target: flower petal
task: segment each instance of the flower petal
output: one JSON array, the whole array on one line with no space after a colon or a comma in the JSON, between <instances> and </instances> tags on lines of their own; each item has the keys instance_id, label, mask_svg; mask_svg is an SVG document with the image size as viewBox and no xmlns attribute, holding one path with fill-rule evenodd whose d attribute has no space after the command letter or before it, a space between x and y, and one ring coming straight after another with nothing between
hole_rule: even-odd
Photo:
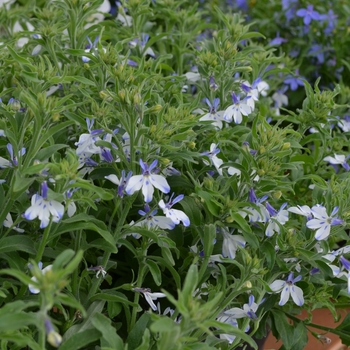
<instances>
[{"instance_id":1,"label":"flower petal","mask_svg":"<svg viewBox=\"0 0 350 350\"><path fill-rule=\"evenodd\" d=\"M282 289L280 302L279 303L280 306L282 306L286 304L289 298L291 290L290 291L291 286L287 283L286 283L283 289Z\"/></svg>"},{"instance_id":2,"label":"flower petal","mask_svg":"<svg viewBox=\"0 0 350 350\"><path fill-rule=\"evenodd\" d=\"M163 176L159 175L151 174L149 177L149 179L152 185L164 193L166 193L170 192L170 187L166 180Z\"/></svg>"},{"instance_id":3,"label":"flower petal","mask_svg":"<svg viewBox=\"0 0 350 350\"><path fill-rule=\"evenodd\" d=\"M144 175L135 175L130 178L128 183L125 189L125 191L128 195L132 195L135 191L140 190L143 184L144 177L142 176Z\"/></svg>"},{"instance_id":4,"label":"flower petal","mask_svg":"<svg viewBox=\"0 0 350 350\"><path fill-rule=\"evenodd\" d=\"M294 285L292 285L290 291L290 295L291 293L292 298L296 305L301 306L304 304L303 292L302 289Z\"/></svg>"}]
</instances>

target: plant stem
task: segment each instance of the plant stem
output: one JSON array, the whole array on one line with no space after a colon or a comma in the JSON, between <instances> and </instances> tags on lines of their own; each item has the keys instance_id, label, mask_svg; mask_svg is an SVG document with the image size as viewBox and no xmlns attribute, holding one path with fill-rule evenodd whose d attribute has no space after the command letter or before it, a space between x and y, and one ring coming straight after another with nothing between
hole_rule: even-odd
<instances>
[{"instance_id":1,"label":"plant stem","mask_svg":"<svg viewBox=\"0 0 350 350\"><path fill-rule=\"evenodd\" d=\"M37 263L40 261L41 261L44 251L49 235L52 223L52 221L51 219L49 225L45 228L43 236L37 253L36 259L35 259Z\"/></svg>"}]
</instances>

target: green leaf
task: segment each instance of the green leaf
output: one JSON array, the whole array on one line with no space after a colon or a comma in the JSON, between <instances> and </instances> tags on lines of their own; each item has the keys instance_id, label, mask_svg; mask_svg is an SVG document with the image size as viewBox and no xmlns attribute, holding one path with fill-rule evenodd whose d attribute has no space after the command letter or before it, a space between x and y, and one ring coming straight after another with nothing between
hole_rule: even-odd
<instances>
[{"instance_id":1,"label":"green leaf","mask_svg":"<svg viewBox=\"0 0 350 350\"><path fill-rule=\"evenodd\" d=\"M35 255L36 253L36 249L35 249L33 240L28 237L21 235L17 235L15 236L9 236L4 238L0 240L0 253L10 252L15 251L23 251L29 253L27 254Z\"/></svg>"},{"instance_id":2,"label":"green leaf","mask_svg":"<svg viewBox=\"0 0 350 350\"><path fill-rule=\"evenodd\" d=\"M198 269L196 265L192 264L189 269L187 273L181 295L182 295L183 299L184 299L185 305L188 305L190 301L191 300L195 289L196 289L198 282Z\"/></svg>"},{"instance_id":3,"label":"green leaf","mask_svg":"<svg viewBox=\"0 0 350 350\"><path fill-rule=\"evenodd\" d=\"M149 329L146 328L142 337L142 343L134 350L149 350L150 337L150 333Z\"/></svg>"},{"instance_id":4,"label":"green leaf","mask_svg":"<svg viewBox=\"0 0 350 350\"><path fill-rule=\"evenodd\" d=\"M77 179L76 181L69 186L67 187L70 188L75 188L77 187L86 189L91 191L96 194L98 198L100 198L104 200L110 200L114 198L114 195L102 188L94 185L91 183L85 180L81 179Z\"/></svg>"},{"instance_id":5,"label":"green leaf","mask_svg":"<svg viewBox=\"0 0 350 350\"><path fill-rule=\"evenodd\" d=\"M157 286L160 286L162 282L162 275L159 267L158 264L153 261L149 259L146 262L147 265L152 275L153 279Z\"/></svg>"},{"instance_id":6,"label":"green leaf","mask_svg":"<svg viewBox=\"0 0 350 350\"><path fill-rule=\"evenodd\" d=\"M68 146L64 144L55 144L50 146L49 146L40 150L37 154L35 158L40 161L43 161L51 157L54 153L63 148L67 148Z\"/></svg>"},{"instance_id":7,"label":"green leaf","mask_svg":"<svg viewBox=\"0 0 350 350\"><path fill-rule=\"evenodd\" d=\"M142 337L149 323L151 318L150 314L146 313L143 313L142 315L136 323L132 330L130 332L127 339L128 350L134 350L140 345Z\"/></svg>"},{"instance_id":8,"label":"green leaf","mask_svg":"<svg viewBox=\"0 0 350 350\"><path fill-rule=\"evenodd\" d=\"M213 320L209 320L202 322L202 325L207 328L215 328L220 330L221 332L219 333L224 333L236 336L236 337L241 339L248 343L249 345L255 349L258 349L257 345L251 337L244 332L238 328L231 325L227 323L220 322Z\"/></svg>"},{"instance_id":9,"label":"green leaf","mask_svg":"<svg viewBox=\"0 0 350 350\"><path fill-rule=\"evenodd\" d=\"M73 232L79 230L91 230L96 232L107 242L105 243L109 245L110 249L113 253L117 253L118 250L114 241L114 239L112 235L107 231L102 229L96 225L92 223L88 222L76 222L68 224L69 223L65 223L71 219L69 219L62 222L62 223L57 230L56 229L55 235L60 235L67 232Z\"/></svg>"},{"instance_id":10,"label":"green leaf","mask_svg":"<svg viewBox=\"0 0 350 350\"><path fill-rule=\"evenodd\" d=\"M38 321L38 318L36 314L32 313L18 312L16 312L12 313L0 314L0 332L5 332L9 331L9 332L25 327L29 325L37 325Z\"/></svg>"},{"instance_id":11,"label":"green leaf","mask_svg":"<svg viewBox=\"0 0 350 350\"><path fill-rule=\"evenodd\" d=\"M91 301L99 300L108 301L113 301L118 302L122 304L126 304L131 306L134 307L138 307L138 305L128 300L125 295L119 292L114 292L114 294L103 293L99 293L93 296L90 300Z\"/></svg>"},{"instance_id":12,"label":"green leaf","mask_svg":"<svg viewBox=\"0 0 350 350\"><path fill-rule=\"evenodd\" d=\"M216 226L212 224L208 225L204 225L204 230L203 232L200 228L199 230L200 236L203 243L204 251L204 257L208 257L212 254L215 242L216 234Z\"/></svg>"},{"instance_id":13,"label":"green leaf","mask_svg":"<svg viewBox=\"0 0 350 350\"><path fill-rule=\"evenodd\" d=\"M115 328L111 326L111 321L107 318L101 314L97 313L95 313L92 318L92 323L96 329L100 331L103 337L112 349L124 349L124 345L122 340L118 335Z\"/></svg>"},{"instance_id":14,"label":"green leaf","mask_svg":"<svg viewBox=\"0 0 350 350\"><path fill-rule=\"evenodd\" d=\"M155 333L161 332L159 333L167 332L171 332L172 328L179 327L179 325L178 324L174 322L174 320L168 317L162 317L157 320L158 321L153 322L150 326L151 331Z\"/></svg>"},{"instance_id":15,"label":"green leaf","mask_svg":"<svg viewBox=\"0 0 350 350\"><path fill-rule=\"evenodd\" d=\"M86 312L84 308L73 296L69 296L65 294L60 293L56 295L55 298L57 300L61 303L67 306L69 306L80 311L82 315L82 317L86 317Z\"/></svg>"},{"instance_id":16,"label":"green leaf","mask_svg":"<svg viewBox=\"0 0 350 350\"><path fill-rule=\"evenodd\" d=\"M287 318L285 314L281 311L277 310L274 310L272 314L274 325L272 329L273 333L277 340L280 339L282 340L284 345L286 349L291 350L294 342L294 326L293 326L289 323Z\"/></svg>"},{"instance_id":17,"label":"green leaf","mask_svg":"<svg viewBox=\"0 0 350 350\"><path fill-rule=\"evenodd\" d=\"M276 255L276 252L274 248L270 242L266 241L265 241L263 245L261 246L261 250L262 256L266 258L268 268L271 269L274 267Z\"/></svg>"},{"instance_id":18,"label":"green leaf","mask_svg":"<svg viewBox=\"0 0 350 350\"><path fill-rule=\"evenodd\" d=\"M11 269L2 269L1 271L0 269L0 274L9 275L14 277L21 281L23 284L28 285L33 283L33 282L29 276L24 273L23 272Z\"/></svg>"},{"instance_id":19,"label":"green leaf","mask_svg":"<svg viewBox=\"0 0 350 350\"><path fill-rule=\"evenodd\" d=\"M92 317L95 313L101 313L104 307L105 303L105 301L95 301L90 304L90 306L85 314L87 314L83 322L79 324L74 325L69 328L63 336L64 344L71 338L72 338L79 333L80 334L86 331L88 332L90 331L94 331L94 326L93 326L91 321ZM69 348L67 344L67 349L75 349L75 347L74 346L70 348ZM100 332L98 332L98 338L94 340L96 340L101 336ZM62 345L61 344L60 350L61 350ZM79 339L81 338L76 338Z\"/></svg>"},{"instance_id":20,"label":"green leaf","mask_svg":"<svg viewBox=\"0 0 350 350\"><path fill-rule=\"evenodd\" d=\"M15 175L13 188L13 192L17 192L21 193L28 189L30 185L34 182L35 178L25 178L20 175L19 172L16 172Z\"/></svg>"},{"instance_id":21,"label":"green leaf","mask_svg":"<svg viewBox=\"0 0 350 350\"><path fill-rule=\"evenodd\" d=\"M73 350L71 349L77 350L85 347L93 342L97 341L101 337L101 333L98 330L94 329L87 329L83 331L75 334L74 334L61 344L59 348L61 350Z\"/></svg>"},{"instance_id":22,"label":"green leaf","mask_svg":"<svg viewBox=\"0 0 350 350\"><path fill-rule=\"evenodd\" d=\"M23 57L19 55L12 49L10 45L7 45L6 48L10 53L13 58L20 64L22 65L26 65L24 64L31 66L31 62L26 59Z\"/></svg>"},{"instance_id":23,"label":"green leaf","mask_svg":"<svg viewBox=\"0 0 350 350\"><path fill-rule=\"evenodd\" d=\"M303 322L299 322L294 329L294 343L292 347L292 350L304 350L308 342L308 336L307 329Z\"/></svg>"}]
</instances>

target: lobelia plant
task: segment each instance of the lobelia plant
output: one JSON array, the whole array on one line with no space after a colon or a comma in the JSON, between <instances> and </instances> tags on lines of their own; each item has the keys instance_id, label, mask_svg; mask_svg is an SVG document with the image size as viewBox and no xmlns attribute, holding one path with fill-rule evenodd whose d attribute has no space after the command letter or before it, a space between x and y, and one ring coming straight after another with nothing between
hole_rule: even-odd
<instances>
[{"instance_id":1,"label":"lobelia plant","mask_svg":"<svg viewBox=\"0 0 350 350\"><path fill-rule=\"evenodd\" d=\"M111 1L63 0L19 1L0 1L0 224L0 342L2 348L61 349L233 349L248 345L257 350L256 340L264 337L270 328L286 349L304 349L310 325L316 338L325 340L324 331L336 333L349 346L348 315L335 330L297 318L301 311L327 307L337 319L337 308L348 306L350 258L348 228L350 208L350 181L347 162L349 91L346 81L348 65L344 51L348 38L340 33L350 9L343 3L330 8L328 2L275 0L263 5L258 2L147 0Z\"/></svg>"}]
</instances>

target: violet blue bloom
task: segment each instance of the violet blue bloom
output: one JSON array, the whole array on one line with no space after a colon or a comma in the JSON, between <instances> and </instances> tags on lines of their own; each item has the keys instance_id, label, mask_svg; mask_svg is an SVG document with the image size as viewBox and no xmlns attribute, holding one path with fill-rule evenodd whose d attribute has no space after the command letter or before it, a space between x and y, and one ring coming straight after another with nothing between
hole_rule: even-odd
<instances>
[{"instance_id":1,"label":"violet blue bloom","mask_svg":"<svg viewBox=\"0 0 350 350\"><path fill-rule=\"evenodd\" d=\"M251 207L243 208L250 212L248 213L249 221L254 223L255 222L260 222L264 223L268 221L270 217L270 215L268 211L264 205L262 203L269 197L266 195L258 199L253 188L251 188L249 192L249 201L257 206L258 206L259 210L253 207Z\"/></svg>"},{"instance_id":2,"label":"violet blue bloom","mask_svg":"<svg viewBox=\"0 0 350 350\"><path fill-rule=\"evenodd\" d=\"M236 95L233 91L231 97L232 97L233 105L229 106L225 111L223 119L230 123L233 119L234 120L236 124L240 124L242 121L242 115L247 116L252 112L252 109L246 102L244 98L241 102L239 94Z\"/></svg>"},{"instance_id":3,"label":"violet blue bloom","mask_svg":"<svg viewBox=\"0 0 350 350\"><path fill-rule=\"evenodd\" d=\"M322 46L318 44L313 44L315 45L312 45L309 51L309 55L316 58L319 64L323 64L325 61L325 57L324 50Z\"/></svg>"},{"instance_id":4,"label":"violet blue bloom","mask_svg":"<svg viewBox=\"0 0 350 350\"><path fill-rule=\"evenodd\" d=\"M117 185L118 185L118 195L121 197L125 196L124 195L125 189L132 175L132 171L129 171L127 175L125 175L125 171L123 169L122 172L122 176L120 180L119 180L117 176L113 174L111 175L105 176L105 178Z\"/></svg>"},{"instance_id":5,"label":"violet blue bloom","mask_svg":"<svg viewBox=\"0 0 350 350\"><path fill-rule=\"evenodd\" d=\"M48 188L47 183L48 182L44 181L41 186L41 196L37 194L33 195L31 201L31 206L27 209L23 215L27 220L32 220L38 217L41 222L40 224L40 228L46 228L50 221L50 216L52 216L52 221L57 222L63 217L64 211L64 206L56 200L49 200L47 194L48 196Z\"/></svg>"},{"instance_id":6,"label":"violet blue bloom","mask_svg":"<svg viewBox=\"0 0 350 350\"><path fill-rule=\"evenodd\" d=\"M334 157L328 156L323 159L323 160L328 162L332 165L340 164L346 171L349 171L350 169L350 167L346 160L347 160L348 157L345 157L345 155L340 155L334 154Z\"/></svg>"},{"instance_id":7,"label":"violet blue bloom","mask_svg":"<svg viewBox=\"0 0 350 350\"><path fill-rule=\"evenodd\" d=\"M281 207L279 211L278 211L271 206L267 201L266 204L266 208L268 211L270 215L265 233L267 237L271 237L275 232L280 233L280 226L278 225L284 225L288 220L288 211L283 209L286 207L287 203L284 203Z\"/></svg>"},{"instance_id":8,"label":"violet blue bloom","mask_svg":"<svg viewBox=\"0 0 350 350\"><path fill-rule=\"evenodd\" d=\"M290 75L288 75L284 81L284 84L288 86L293 91L297 90L299 86L304 86L304 82L300 79L301 78L296 76ZM298 76L298 69L296 73Z\"/></svg>"},{"instance_id":9,"label":"violet blue bloom","mask_svg":"<svg viewBox=\"0 0 350 350\"><path fill-rule=\"evenodd\" d=\"M249 295L249 303L243 305L243 309L239 308L232 308L228 310L224 311L224 314L229 316L235 319L246 317L250 318L251 320L255 320L258 318L256 314L259 305L255 302L254 298L255 299L253 295Z\"/></svg>"},{"instance_id":10,"label":"violet blue bloom","mask_svg":"<svg viewBox=\"0 0 350 350\"><path fill-rule=\"evenodd\" d=\"M309 5L308 4L307 9L299 9L296 13L297 16L302 17L305 25L309 25L310 24L312 20L322 20L322 16L318 13L320 12L315 11L313 5Z\"/></svg>"},{"instance_id":11,"label":"violet blue bloom","mask_svg":"<svg viewBox=\"0 0 350 350\"><path fill-rule=\"evenodd\" d=\"M209 82L209 86L212 91L216 91L218 89L218 85L217 85L213 76L210 76Z\"/></svg>"},{"instance_id":12,"label":"violet blue bloom","mask_svg":"<svg viewBox=\"0 0 350 350\"><path fill-rule=\"evenodd\" d=\"M224 111L218 111L219 103L220 105L220 100L219 98L215 98L212 104L208 98L205 98L205 101L209 108L209 113L206 114L199 119L199 121L212 121L213 125L218 127L218 128L222 129L223 124L222 121L224 120L223 117Z\"/></svg>"},{"instance_id":13,"label":"violet blue bloom","mask_svg":"<svg viewBox=\"0 0 350 350\"><path fill-rule=\"evenodd\" d=\"M324 31L325 34L331 34L335 28L337 23L337 15L335 15L332 9L330 9L327 14L321 15L322 19L323 20L328 22L328 24Z\"/></svg>"},{"instance_id":14,"label":"violet blue bloom","mask_svg":"<svg viewBox=\"0 0 350 350\"><path fill-rule=\"evenodd\" d=\"M335 216L340 208L336 207L334 209L329 217L327 213L326 208L320 205L316 205L311 208L312 213L314 218L306 223L307 227L313 230L317 230L315 236L315 240L322 240L327 239L330 234L331 226L343 224L344 221Z\"/></svg>"},{"instance_id":15,"label":"violet blue bloom","mask_svg":"<svg viewBox=\"0 0 350 350\"><path fill-rule=\"evenodd\" d=\"M190 221L188 217L183 211L175 209L172 209L172 206L180 201L184 198L184 195L179 195L173 199L174 193L173 193L170 198L168 203L164 203L164 200L159 201L159 206L163 211L167 218L171 219L174 224L178 224L182 221L184 226L186 226L186 227L190 225Z\"/></svg>"},{"instance_id":16,"label":"violet blue bloom","mask_svg":"<svg viewBox=\"0 0 350 350\"><path fill-rule=\"evenodd\" d=\"M269 42L269 45L272 46L276 45L280 45L288 41L287 39L280 37L279 32L277 32L277 36Z\"/></svg>"},{"instance_id":17,"label":"violet blue bloom","mask_svg":"<svg viewBox=\"0 0 350 350\"><path fill-rule=\"evenodd\" d=\"M154 186L162 192L166 193L170 192L170 187L166 180L163 176L154 174L153 171L156 167L158 163L158 159L153 161L150 166L141 159L140 160L140 165L142 169L142 175L135 175L130 178L128 183L126 186L125 191L128 195L132 195L136 191L142 189L142 194L143 192L145 202L148 203L152 201L154 190Z\"/></svg>"},{"instance_id":18,"label":"violet blue bloom","mask_svg":"<svg viewBox=\"0 0 350 350\"><path fill-rule=\"evenodd\" d=\"M85 153L86 157L90 157L93 154L100 154L101 150L100 147L96 146L94 142L102 140L97 135L103 132L103 129L91 130L94 124L94 119L92 118L93 119L86 118L87 127L89 132L88 134L84 134L80 135L79 141L75 143L75 146L77 146L76 153L79 157L82 153Z\"/></svg>"},{"instance_id":19,"label":"violet blue bloom","mask_svg":"<svg viewBox=\"0 0 350 350\"><path fill-rule=\"evenodd\" d=\"M285 305L291 295L293 300L296 305L301 306L304 304L303 290L301 288L294 285L297 282L301 280L302 276L300 274L297 278L293 278L293 272L291 272L288 277L286 281L282 280L276 280L268 287L274 292L281 292L281 296L279 304L281 306Z\"/></svg>"}]
</instances>

